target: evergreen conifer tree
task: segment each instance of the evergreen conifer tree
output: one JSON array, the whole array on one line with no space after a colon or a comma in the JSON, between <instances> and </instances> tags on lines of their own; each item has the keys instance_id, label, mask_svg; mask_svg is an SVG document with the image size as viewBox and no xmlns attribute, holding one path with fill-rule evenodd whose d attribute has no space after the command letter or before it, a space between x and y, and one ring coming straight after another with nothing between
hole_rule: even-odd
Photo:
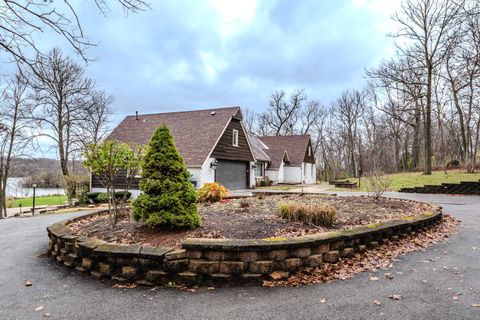
<instances>
[{"instance_id":1,"label":"evergreen conifer tree","mask_svg":"<svg viewBox=\"0 0 480 320\"><path fill-rule=\"evenodd\" d=\"M172 136L167 126L163 125L154 132L144 158L142 168L142 179L140 182L140 190L144 192L133 202L133 216L135 220L142 220L149 226L155 227L156 226L175 229L188 228L195 228L201 225L201 219L197 211L197 198L194 186L189 180L190 175L183 160L176 147Z\"/></svg>"}]
</instances>

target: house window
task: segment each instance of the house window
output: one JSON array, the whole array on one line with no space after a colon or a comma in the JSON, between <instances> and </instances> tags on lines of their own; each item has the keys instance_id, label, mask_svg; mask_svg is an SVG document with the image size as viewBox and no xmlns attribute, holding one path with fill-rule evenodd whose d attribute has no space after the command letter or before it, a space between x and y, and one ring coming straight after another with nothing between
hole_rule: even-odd
<instances>
[{"instance_id":1,"label":"house window","mask_svg":"<svg viewBox=\"0 0 480 320\"><path fill-rule=\"evenodd\" d=\"M235 130L234 128L233 132L232 141L232 145L236 147L238 147L238 130Z\"/></svg>"},{"instance_id":2,"label":"house window","mask_svg":"<svg viewBox=\"0 0 480 320\"><path fill-rule=\"evenodd\" d=\"M314 166L312 163L311 168L310 172L311 170L310 174L312 178L313 177L314 171Z\"/></svg>"},{"instance_id":3,"label":"house window","mask_svg":"<svg viewBox=\"0 0 480 320\"><path fill-rule=\"evenodd\" d=\"M264 163L256 163L255 172L255 176L258 177L263 177L264 173L263 175L264 169L263 171L264 165Z\"/></svg>"},{"instance_id":4,"label":"house window","mask_svg":"<svg viewBox=\"0 0 480 320\"><path fill-rule=\"evenodd\" d=\"M311 156L312 154L311 146L309 146L308 149L308 156Z\"/></svg>"}]
</instances>

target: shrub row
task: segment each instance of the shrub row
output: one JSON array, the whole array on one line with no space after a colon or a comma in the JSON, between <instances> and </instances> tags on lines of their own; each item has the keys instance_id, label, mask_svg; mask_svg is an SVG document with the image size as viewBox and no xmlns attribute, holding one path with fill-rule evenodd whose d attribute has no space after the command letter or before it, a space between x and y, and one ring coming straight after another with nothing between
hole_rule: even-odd
<instances>
[{"instance_id":1,"label":"shrub row","mask_svg":"<svg viewBox=\"0 0 480 320\"><path fill-rule=\"evenodd\" d=\"M104 192L92 192L87 194L87 198L88 198L90 203L97 203L95 204L102 203L107 203L108 201L108 194ZM115 198L117 199L121 199L124 197L125 193L124 191L119 191L115 192ZM131 192L127 192L126 195L126 199L130 199L131 195Z\"/></svg>"}]
</instances>

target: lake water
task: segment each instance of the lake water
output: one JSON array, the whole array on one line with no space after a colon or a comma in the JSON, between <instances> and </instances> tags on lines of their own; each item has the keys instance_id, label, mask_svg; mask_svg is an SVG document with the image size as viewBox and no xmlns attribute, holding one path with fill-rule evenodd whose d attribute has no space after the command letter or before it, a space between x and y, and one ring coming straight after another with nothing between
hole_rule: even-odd
<instances>
[{"instance_id":1,"label":"lake water","mask_svg":"<svg viewBox=\"0 0 480 320\"><path fill-rule=\"evenodd\" d=\"M7 185L7 196L11 196L20 198L23 197L33 197L33 188L26 188L22 187L21 183L23 178L8 178ZM66 194L63 188L36 188L35 192L37 196L58 195L58 194L62 195Z\"/></svg>"}]
</instances>

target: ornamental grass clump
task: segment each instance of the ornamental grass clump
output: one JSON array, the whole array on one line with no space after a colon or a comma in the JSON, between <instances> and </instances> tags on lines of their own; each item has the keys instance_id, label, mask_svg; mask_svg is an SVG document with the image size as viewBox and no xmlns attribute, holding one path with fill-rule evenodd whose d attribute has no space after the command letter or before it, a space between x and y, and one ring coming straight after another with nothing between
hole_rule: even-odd
<instances>
[{"instance_id":1,"label":"ornamental grass clump","mask_svg":"<svg viewBox=\"0 0 480 320\"><path fill-rule=\"evenodd\" d=\"M280 217L289 221L302 222L308 224L312 224L317 226L328 227L332 227L336 217L336 209L328 205L316 204L285 203L280 203L278 208Z\"/></svg>"},{"instance_id":2,"label":"ornamental grass clump","mask_svg":"<svg viewBox=\"0 0 480 320\"><path fill-rule=\"evenodd\" d=\"M190 175L183 160L174 143L173 138L168 128L164 124L154 132L151 139L142 164L142 178L140 182L140 190L143 191L133 203L133 217L136 221L140 220L144 221L146 225L153 227L161 227L173 229L193 229L201 225L201 219L197 211L197 196L193 185L189 180Z\"/></svg>"},{"instance_id":3,"label":"ornamental grass clump","mask_svg":"<svg viewBox=\"0 0 480 320\"><path fill-rule=\"evenodd\" d=\"M227 196L228 196L228 190L223 186L217 183L213 182L211 183L205 183L201 188L197 190L198 202L201 202L212 203L220 201Z\"/></svg>"}]
</instances>

